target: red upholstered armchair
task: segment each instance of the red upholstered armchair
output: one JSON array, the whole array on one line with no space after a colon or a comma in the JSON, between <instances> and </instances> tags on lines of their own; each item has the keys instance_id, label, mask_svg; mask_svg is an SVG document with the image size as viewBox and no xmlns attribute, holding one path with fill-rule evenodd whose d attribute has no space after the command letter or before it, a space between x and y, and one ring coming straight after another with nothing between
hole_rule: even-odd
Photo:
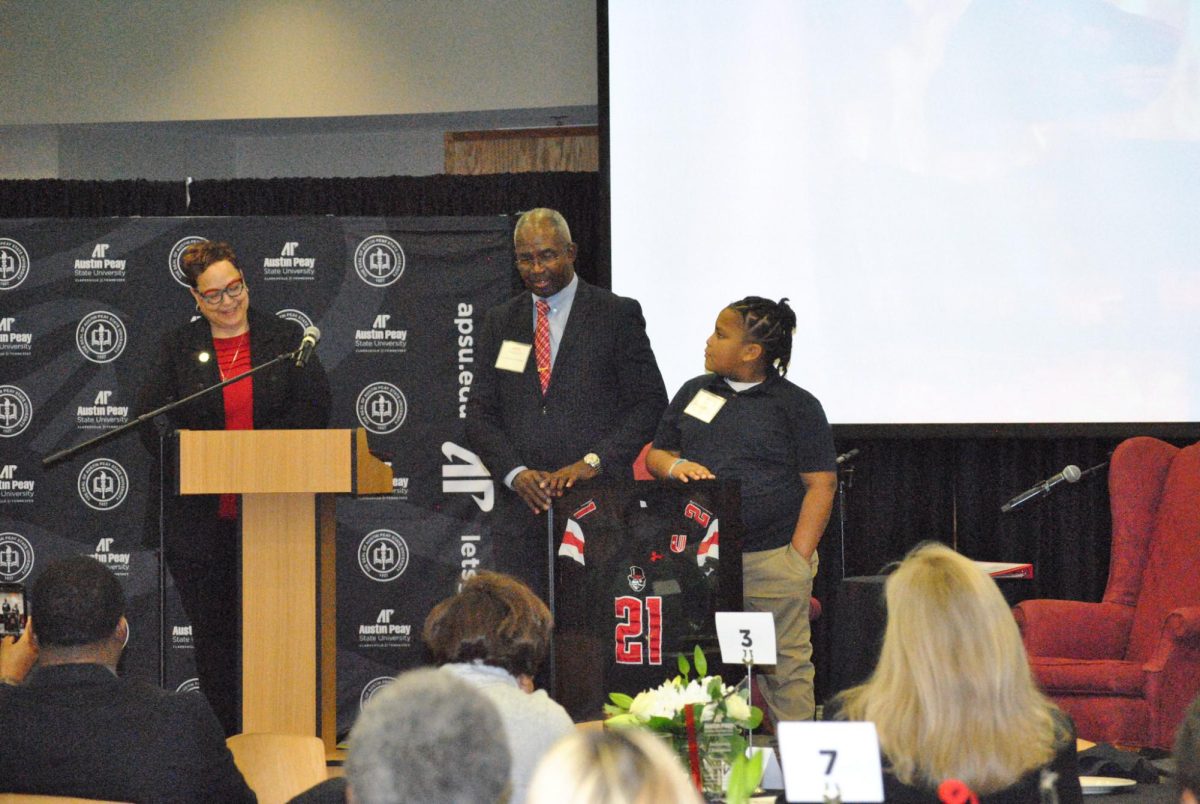
<instances>
[{"instance_id":1,"label":"red upholstered armchair","mask_svg":"<svg viewBox=\"0 0 1200 804\"><path fill-rule=\"evenodd\" d=\"M1102 603L1030 599L1013 608L1036 677L1046 692L1074 719L1080 736L1090 740L1169 749L1187 704L1200 692L1200 443L1181 449L1153 438L1139 437L1124 441L1111 456L1109 482L1113 529L1109 577Z\"/></svg>"}]
</instances>

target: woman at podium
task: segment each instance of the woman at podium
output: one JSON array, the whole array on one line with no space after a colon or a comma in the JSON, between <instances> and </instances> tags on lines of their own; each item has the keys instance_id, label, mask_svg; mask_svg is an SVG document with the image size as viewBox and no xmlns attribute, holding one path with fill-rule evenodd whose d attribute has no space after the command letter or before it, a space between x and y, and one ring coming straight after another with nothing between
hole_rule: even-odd
<instances>
[{"instance_id":1,"label":"woman at podium","mask_svg":"<svg viewBox=\"0 0 1200 804\"><path fill-rule=\"evenodd\" d=\"M185 612L191 623L196 667L201 687L229 735L240 730L240 554L237 495L177 495L174 458L165 454L160 430L142 429L143 440L152 455L151 498L146 533L148 547L161 546ZM230 244L203 240L184 249L179 262L200 316L167 334L160 343L157 357L138 393L137 408L139 415L201 391L297 348L302 338L298 325L251 308L248 287ZM165 413L165 430L319 429L329 425L330 385L315 354L300 368L289 359Z\"/></svg>"}]
</instances>

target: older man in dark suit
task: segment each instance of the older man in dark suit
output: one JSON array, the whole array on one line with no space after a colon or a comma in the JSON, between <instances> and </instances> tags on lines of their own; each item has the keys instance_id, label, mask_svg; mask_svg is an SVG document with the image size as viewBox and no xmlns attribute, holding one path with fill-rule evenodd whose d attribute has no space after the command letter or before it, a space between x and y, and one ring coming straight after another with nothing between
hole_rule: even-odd
<instances>
[{"instance_id":1,"label":"older man in dark suit","mask_svg":"<svg viewBox=\"0 0 1200 804\"><path fill-rule=\"evenodd\" d=\"M90 557L76 556L49 565L33 585L32 610L35 614L21 643L4 644L4 652L28 647L31 638L40 648L36 667L23 683L0 685L0 718L4 747L0 754L0 792L59 795L124 801L251 802L256 800L234 763L219 722L203 696L196 693L169 693L144 683L118 677L116 667L129 633L121 585L111 571Z\"/></svg>"},{"instance_id":2,"label":"older man in dark suit","mask_svg":"<svg viewBox=\"0 0 1200 804\"><path fill-rule=\"evenodd\" d=\"M498 568L518 575L544 595L544 520L540 516L565 489L603 473L608 477L631 478L633 460L653 434L667 400L662 378L650 345L639 303L583 282L575 273L576 250L566 220L555 210L540 208L522 214L514 230L515 264L529 292L489 310L484 321L478 350L481 364L468 409L467 438L492 474L514 493L499 495L494 527L494 554Z\"/></svg>"}]
</instances>

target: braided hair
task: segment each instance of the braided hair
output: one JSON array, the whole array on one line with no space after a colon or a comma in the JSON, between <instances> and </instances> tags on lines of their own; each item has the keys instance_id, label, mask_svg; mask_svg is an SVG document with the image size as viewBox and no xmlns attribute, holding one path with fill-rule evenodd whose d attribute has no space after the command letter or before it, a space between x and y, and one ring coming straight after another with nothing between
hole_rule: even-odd
<instances>
[{"instance_id":1,"label":"braided hair","mask_svg":"<svg viewBox=\"0 0 1200 804\"><path fill-rule=\"evenodd\" d=\"M748 341L762 345L767 365L776 369L781 376L786 375L790 361L793 337L797 321L795 313L787 303L788 299L784 298L777 302L762 297L748 296L727 306L740 315Z\"/></svg>"}]
</instances>

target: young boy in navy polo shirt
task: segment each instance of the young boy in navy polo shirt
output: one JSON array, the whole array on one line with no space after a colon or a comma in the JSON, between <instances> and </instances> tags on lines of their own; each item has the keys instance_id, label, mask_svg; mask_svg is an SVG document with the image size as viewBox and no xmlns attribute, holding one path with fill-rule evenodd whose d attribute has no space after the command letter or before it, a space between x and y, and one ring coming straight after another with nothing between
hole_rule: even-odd
<instances>
[{"instance_id":1,"label":"young boy in navy polo shirt","mask_svg":"<svg viewBox=\"0 0 1200 804\"><path fill-rule=\"evenodd\" d=\"M776 625L778 664L766 677L761 688L775 722L812 719L815 712L809 614L812 581L818 566L817 546L828 521L836 488L835 453L830 426L817 398L786 379L797 318L785 299L778 302L751 295L722 309L704 350L706 373L685 383L663 414L646 465L657 478L683 482L718 478L740 480L745 534L743 546L743 591L746 610L772 612Z\"/></svg>"}]
</instances>

